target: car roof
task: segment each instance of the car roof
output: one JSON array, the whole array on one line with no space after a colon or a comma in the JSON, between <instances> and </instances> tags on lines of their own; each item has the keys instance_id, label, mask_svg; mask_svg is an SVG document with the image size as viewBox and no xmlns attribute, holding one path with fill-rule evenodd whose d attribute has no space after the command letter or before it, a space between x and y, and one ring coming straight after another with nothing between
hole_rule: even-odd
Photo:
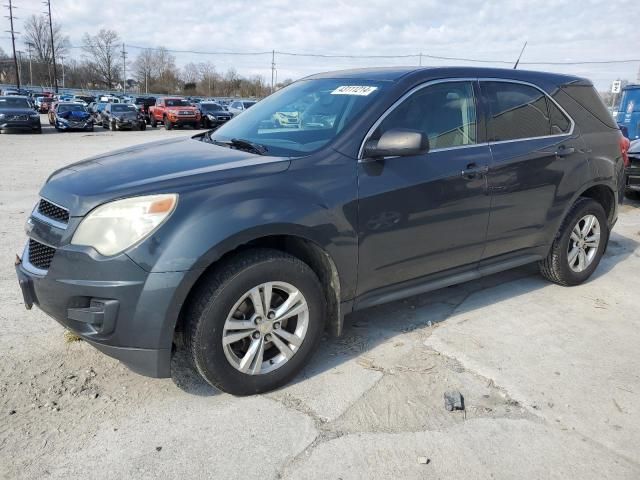
<instances>
[{"instance_id":1,"label":"car roof","mask_svg":"<svg viewBox=\"0 0 640 480\"><path fill-rule=\"evenodd\" d=\"M576 81L589 82L588 80L575 76L546 72L497 68L471 67L382 67L380 68L367 68L324 72L305 77L305 79L363 79L374 81L396 82L408 76L415 76L425 80L450 77L471 78L500 78L534 82L542 79L557 84L575 83Z\"/></svg>"}]
</instances>

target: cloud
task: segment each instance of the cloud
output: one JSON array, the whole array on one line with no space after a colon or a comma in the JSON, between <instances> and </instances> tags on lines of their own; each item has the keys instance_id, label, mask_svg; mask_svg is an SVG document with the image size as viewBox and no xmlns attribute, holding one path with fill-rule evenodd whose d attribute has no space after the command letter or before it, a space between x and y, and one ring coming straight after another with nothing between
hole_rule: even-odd
<instances>
[{"instance_id":1,"label":"cloud","mask_svg":"<svg viewBox=\"0 0 640 480\"><path fill-rule=\"evenodd\" d=\"M178 2L161 2L149 0L118 0L100 1L54 0L54 19L63 25L73 44L80 45L83 34L105 28L116 30L128 46L165 46L173 50L217 51L280 51L314 53L397 55L422 53L445 56L515 61L524 41L529 41L522 61L562 61L603 60L639 57L640 33L636 24L640 15L640 2L633 0L600 1L592 0L550 0L539 2L520 0L452 0L447 2L432 0L369 0L365 1L317 0L306 2L277 0L208 2L189 0ZM417 64L417 59L326 59L277 55L275 60L279 78L295 78L318 71L380 65ZM222 72L233 65L241 75L259 74L271 81L271 55L247 56L198 55L175 53L179 65L192 61L212 61ZM537 66L533 68L588 76L603 90L617 77L636 80L639 64L618 64L602 66ZM40 10L39 0L22 0L18 6L24 6L21 16ZM457 63L424 59L424 63L440 65ZM10 43L2 37L0 45L9 52ZM136 48L127 46L131 59L139 52Z\"/></svg>"}]
</instances>

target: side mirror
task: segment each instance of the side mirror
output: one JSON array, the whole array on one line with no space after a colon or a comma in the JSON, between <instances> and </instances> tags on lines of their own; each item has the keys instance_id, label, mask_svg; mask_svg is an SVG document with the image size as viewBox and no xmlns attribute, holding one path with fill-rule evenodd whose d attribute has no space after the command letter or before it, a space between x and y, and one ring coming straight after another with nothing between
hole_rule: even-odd
<instances>
[{"instance_id":1,"label":"side mirror","mask_svg":"<svg viewBox=\"0 0 640 480\"><path fill-rule=\"evenodd\" d=\"M412 156L427 153L429 149L429 144L428 137L422 132L414 130L404 129L393 129L384 133L379 140L369 139L365 144L363 153L365 158L378 158L400 156Z\"/></svg>"}]
</instances>

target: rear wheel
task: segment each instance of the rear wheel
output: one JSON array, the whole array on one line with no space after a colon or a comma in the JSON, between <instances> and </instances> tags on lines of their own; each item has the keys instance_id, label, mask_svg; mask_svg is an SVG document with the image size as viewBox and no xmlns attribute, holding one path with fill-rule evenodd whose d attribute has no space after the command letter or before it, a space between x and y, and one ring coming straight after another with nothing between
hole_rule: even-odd
<instances>
[{"instance_id":1,"label":"rear wheel","mask_svg":"<svg viewBox=\"0 0 640 480\"><path fill-rule=\"evenodd\" d=\"M204 279L194 296L186 314L186 336L189 353L199 373L212 385L231 394L246 395L268 391L286 384L303 368L315 349L324 328L325 315L322 291L317 276L306 264L297 258L277 250L257 249L244 253L221 265L219 269Z\"/></svg>"},{"instance_id":2,"label":"rear wheel","mask_svg":"<svg viewBox=\"0 0 640 480\"><path fill-rule=\"evenodd\" d=\"M150 122L150 124L152 128L156 128L157 127L157 123L155 117L151 117Z\"/></svg>"},{"instance_id":3,"label":"rear wheel","mask_svg":"<svg viewBox=\"0 0 640 480\"><path fill-rule=\"evenodd\" d=\"M562 225L547 257L539 263L541 273L546 278L555 283L566 286L571 286L581 284L589 278L597 267L607 246L609 235L607 217L601 204L590 198L580 198L572 207Z\"/></svg>"}]
</instances>

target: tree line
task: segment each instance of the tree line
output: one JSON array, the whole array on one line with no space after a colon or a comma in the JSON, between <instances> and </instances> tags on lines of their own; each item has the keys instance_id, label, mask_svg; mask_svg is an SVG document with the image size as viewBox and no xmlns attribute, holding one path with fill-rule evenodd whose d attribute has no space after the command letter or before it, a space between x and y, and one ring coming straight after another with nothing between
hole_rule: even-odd
<instances>
[{"instance_id":1,"label":"tree line","mask_svg":"<svg viewBox=\"0 0 640 480\"><path fill-rule=\"evenodd\" d=\"M64 35L60 25L53 23L53 33L59 86L64 88L118 90L140 93L197 95L202 96L247 96L264 97L270 93L270 88L263 76L257 75L248 78L241 75L233 68L220 73L212 62L188 63L181 68L176 65L176 58L165 47L142 49L138 54L123 65L123 43L116 31L103 29L93 35L85 33L79 51L72 48L68 37ZM32 84L53 87L54 82L52 45L47 16L31 15L24 23L22 36L25 48L18 56L18 67L22 85ZM15 69L12 59L0 48L0 82L15 83ZM289 78L277 84L278 89L292 82ZM122 77L126 70L126 78Z\"/></svg>"}]
</instances>

